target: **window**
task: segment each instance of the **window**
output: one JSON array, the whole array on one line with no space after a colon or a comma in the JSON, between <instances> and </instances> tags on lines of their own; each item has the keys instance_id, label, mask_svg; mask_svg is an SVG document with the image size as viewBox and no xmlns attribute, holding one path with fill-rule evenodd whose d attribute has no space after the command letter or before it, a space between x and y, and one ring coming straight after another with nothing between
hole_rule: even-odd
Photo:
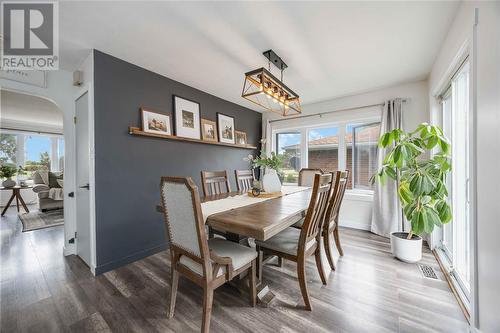
<instances>
[{"instance_id":1,"label":"window","mask_svg":"<svg viewBox=\"0 0 500 333\"><path fill-rule=\"evenodd\" d=\"M34 135L25 136L25 152L24 150L25 157L24 166L28 172L31 172L42 169L51 170L51 139L50 137Z\"/></svg>"},{"instance_id":2,"label":"window","mask_svg":"<svg viewBox=\"0 0 500 333\"><path fill-rule=\"evenodd\" d=\"M13 134L6 134L2 133L0 136L0 161L3 163L16 164L17 144L17 136Z\"/></svg>"},{"instance_id":3,"label":"window","mask_svg":"<svg viewBox=\"0 0 500 333\"><path fill-rule=\"evenodd\" d=\"M284 177L284 183L298 184L298 174L301 168L301 147L300 149L301 141L301 132L284 132L282 133L277 133L275 138L276 146L275 151L279 154L281 154L285 156L283 169Z\"/></svg>"},{"instance_id":4,"label":"window","mask_svg":"<svg viewBox=\"0 0 500 333\"><path fill-rule=\"evenodd\" d=\"M354 123L324 123L319 126L306 126L283 130L273 130L274 141L272 146L275 152L285 155L285 183L298 183L298 172L303 167L320 169L327 172L333 172L339 170L350 170L350 176L348 188L353 190L366 191L372 191L370 179L377 170L377 145L380 134L380 122L371 120Z\"/></svg>"},{"instance_id":5,"label":"window","mask_svg":"<svg viewBox=\"0 0 500 333\"><path fill-rule=\"evenodd\" d=\"M320 169L326 172L333 172L338 170L339 144L339 137L338 133L339 131L338 127L328 127L326 128L314 128L308 130L308 168Z\"/></svg>"},{"instance_id":6,"label":"window","mask_svg":"<svg viewBox=\"0 0 500 333\"><path fill-rule=\"evenodd\" d=\"M380 123L371 123L373 124L353 125L348 125L346 131L346 143L347 161L346 165L348 170L350 170L348 188L355 189L372 190L371 178L377 171L377 150L378 140L380 136Z\"/></svg>"},{"instance_id":7,"label":"window","mask_svg":"<svg viewBox=\"0 0 500 333\"><path fill-rule=\"evenodd\" d=\"M470 261L471 255L470 232L470 211L468 194L469 178L469 166L470 160L469 155L469 124L468 120L469 114L468 110L469 104L469 65L466 61L452 79L449 87L443 96L442 101L443 130L451 142L453 148L451 153L452 171L447 183L449 195L448 199L452 208L452 222L443 226L440 250L443 255L445 265L450 273L451 279L457 288L464 304L468 305L470 297L471 269Z\"/></svg>"},{"instance_id":8,"label":"window","mask_svg":"<svg viewBox=\"0 0 500 333\"><path fill-rule=\"evenodd\" d=\"M0 137L0 161L7 163L11 163L25 168L29 178L34 171L44 169L52 171L63 171L64 165L64 140L62 136L35 134L28 134L11 131L5 131L8 133L2 133Z\"/></svg>"}]
</instances>

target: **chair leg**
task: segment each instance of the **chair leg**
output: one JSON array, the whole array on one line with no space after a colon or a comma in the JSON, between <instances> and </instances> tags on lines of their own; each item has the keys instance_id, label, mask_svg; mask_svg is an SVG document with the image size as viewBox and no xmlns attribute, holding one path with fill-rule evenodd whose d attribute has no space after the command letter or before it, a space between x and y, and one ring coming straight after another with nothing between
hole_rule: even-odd
<instances>
[{"instance_id":1,"label":"chair leg","mask_svg":"<svg viewBox=\"0 0 500 333\"><path fill-rule=\"evenodd\" d=\"M259 282L259 284L262 280L263 270L263 252L258 245L256 248L257 254L258 252L257 265L257 278Z\"/></svg>"},{"instance_id":2,"label":"chair leg","mask_svg":"<svg viewBox=\"0 0 500 333\"><path fill-rule=\"evenodd\" d=\"M337 224L333 232L336 245L337 249L338 249L340 256L343 256L344 254L340 241L339 235L338 224Z\"/></svg>"},{"instance_id":3,"label":"chair leg","mask_svg":"<svg viewBox=\"0 0 500 333\"><path fill-rule=\"evenodd\" d=\"M312 309L307 288L307 284L305 272L305 268L306 260L304 257L299 257L297 263L298 278L302 295L304 300L306 310L311 311Z\"/></svg>"},{"instance_id":4,"label":"chair leg","mask_svg":"<svg viewBox=\"0 0 500 333\"><path fill-rule=\"evenodd\" d=\"M318 247L315 252L315 259L317 268L323 285L327 285L327 282L325 274L322 263L321 253L320 248L320 244L318 244Z\"/></svg>"},{"instance_id":5,"label":"chair leg","mask_svg":"<svg viewBox=\"0 0 500 333\"><path fill-rule=\"evenodd\" d=\"M208 333L210 328L210 323L212 307L213 299L213 290L211 287L205 286L204 289L203 310L203 314L201 332L206 333Z\"/></svg>"},{"instance_id":6,"label":"chair leg","mask_svg":"<svg viewBox=\"0 0 500 333\"><path fill-rule=\"evenodd\" d=\"M249 287L250 303L252 307L255 307L256 305L256 259L253 259L251 267L249 275L248 273L249 283Z\"/></svg>"},{"instance_id":7,"label":"chair leg","mask_svg":"<svg viewBox=\"0 0 500 333\"><path fill-rule=\"evenodd\" d=\"M325 252L330 266L332 270L336 270L335 265L332 250L330 244L330 234L332 234L328 231L324 233L323 237Z\"/></svg>"},{"instance_id":8,"label":"chair leg","mask_svg":"<svg viewBox=\"0 0 500 333\"><path fill-rule=\"evenodd\" d=\"M171 287L170 302L169 309L168 318L172 318L174 314L178 284L179 274L175 268L174 264L171 269Z\"/></svg>"}]
</instances>

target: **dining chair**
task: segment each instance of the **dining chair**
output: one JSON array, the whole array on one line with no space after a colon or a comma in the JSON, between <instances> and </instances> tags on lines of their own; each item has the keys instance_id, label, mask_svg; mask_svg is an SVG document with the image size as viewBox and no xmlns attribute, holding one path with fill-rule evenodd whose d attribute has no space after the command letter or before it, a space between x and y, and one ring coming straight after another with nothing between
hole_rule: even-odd
<instances>
[{"instance_id":1,"label":"dining chair","mask_svg":"<svg viewBox=\"0 0 500 333\"><path fill-rule=\"evenodd\" d=\"M203 313L201 331L205 333L209 331L214 289L231 280L236 276L248 270L250 303L254 307L256 303L256 262L257 252L253 249L219 238L207 240L201 209L199 193L196 184L188 177L161 177L161 198L164 209L164 218L169 241L171 260L171 290L168 317L171 318L174 314L175 305L178 286L179 273L203 288L204 295L203 302Z\"/></svg>"},{"instance_id":2,"label":"dining chair","mask_svg":"<svg viewBox=\"0 0 500 333\"><path fill-rule=\"evenodd\" d=\"M332 194L325 214L322 233L326 255L330 266L332 270L335 270L335 266L333 257L333 253L330 246L331 235L333 234L336 246L340 256L344 255L343 249L342 249L339 237L338 221L340 208L342 203L349 176L349 169L344 171L336 171Z\"/></svg>"},{"instance_id":3,"label":"dining chair","mask_svg":"<svg viewBox=\"0 0 500 333\"><path fill-rule=\"evenodd\" d=\"M232 192L226 170L223 171L201 171L201 176L203 191L204 196L216 195L228 192Z\"/></svg>"},{"instance_id":4,"label":"dining chair","mask_svg":"<svg viewBox=\"0 0 500 333\"><path fill-rule=\"evenodd\" d=\"M323 174L323 170L316 168L302 168L299 172L298 182L298 186L307 186L311 187L313 186L314 178L316 174Z\"/></svg>"},{"instance_id":5,"label":"dining chair","mask_svg":"<svg viewBox=\"0 0 500 333\"><path fill-rule=\"evenodd\" d=\"M253 186L253 182L255 179L254 174L252 170L235 170L235 177L238 191L243 191L245 192L251 190Z\"/></svg>"},{"instance_id":6,"label":"dining chair","mask_svg":"<svg viewBox=\"0 0 500 333\"><path fill-rule=\"evenodd\" d=\"M316 174L314 178L313 187L310 201L302 229L290 227L265 241L255 241L257 250L259 254L258 267L259 277L262 281L263 261L263 257L264 253L274 255L296 262L297 266L298 278L302 296L305 304L305 309L311 311L312 309L307 288L307 283L305 273L305 267L307 258L314 255L317 267L321 280L324 285L327 283L321 260L320 245L321 238L319 230L321 230L325 212L331 194L333 174L329 173L324 175Z\"/></svg>"},{"instance_id":7,"label":"dining chair","mask_svg":"<svg viewBox=\"0 0 500 333\"><path fill-rule=\"evenodd\" d=\"M298 186L304 186L311 187L313 186L314 178L316 174L323 174L323 171L321 169L313 168L302 168L299 172L298 182ZM301 219L294 224L293 227L300 228L302 227L304 221L305 215L303 215ZM281 262L279 266L282 266Z\"/></svg>"}]
</instances>

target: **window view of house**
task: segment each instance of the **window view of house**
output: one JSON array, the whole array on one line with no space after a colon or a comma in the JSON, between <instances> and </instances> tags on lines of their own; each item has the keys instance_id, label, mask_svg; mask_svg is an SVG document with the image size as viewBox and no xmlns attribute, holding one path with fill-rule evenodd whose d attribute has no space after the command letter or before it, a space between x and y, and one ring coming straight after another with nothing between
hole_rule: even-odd
<instances>
[{"instance_id":1,"label":"window view of house","mask_svg":"<svg viewBox=\"0 0 500 333\"><path fill-rule=\"evenodd\" d=\"M346 129L346 134L345 138L346 146L346 168L350 170L348 188L353 189L372 189L371 178L377 171L377 151L378 139L380 135L380 123L374 123L363 125L348 125Z\"/></svg>"},{"instance_id":2,"label":"window view of house","mask_svg":"<svg viewBox=\"0 0 500 333\"><path fill-rule=\"evenodd\" d=\"M338 127L332 127L328 128L320 128L310 129L308 132L308 138L307 142L308 148L308 168L320 169L325 172L333 172L338 170L339 162L339 137L338 133L339 131Z\"/></svg>"}]
</instances>

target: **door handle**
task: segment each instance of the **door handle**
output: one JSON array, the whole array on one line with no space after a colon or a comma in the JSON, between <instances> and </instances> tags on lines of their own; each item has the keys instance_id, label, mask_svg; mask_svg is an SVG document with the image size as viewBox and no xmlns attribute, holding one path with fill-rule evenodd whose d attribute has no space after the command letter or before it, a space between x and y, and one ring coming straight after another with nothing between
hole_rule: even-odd
<instances>
[{"instance_id":1,"label":"door handle","mask_svg":"<svg viewBox=\"0 0 500 333\"><path fill-rule=\"evenodd\" d=\"M90 188L90 187L88 183L86 185L78 187L81 188L86 188L88 191Z\"/></svg>"}]
</instances>

